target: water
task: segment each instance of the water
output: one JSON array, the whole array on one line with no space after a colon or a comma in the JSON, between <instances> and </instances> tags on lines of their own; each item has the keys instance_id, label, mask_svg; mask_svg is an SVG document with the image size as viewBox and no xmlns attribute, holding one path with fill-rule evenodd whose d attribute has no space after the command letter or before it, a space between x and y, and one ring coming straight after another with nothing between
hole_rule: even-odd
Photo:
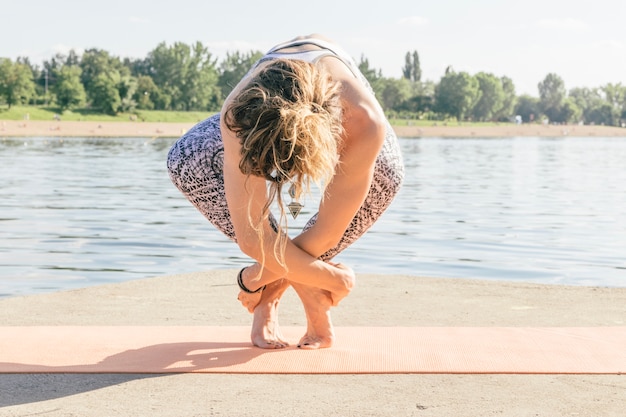
<instances>
[{"instance_id":1,"label":"water","mask_svg":"<svg viewBox=\"0 0 626 417\"><path fill-rule=\"evenodd\" d=\"M338 258L362 273L391 273L462 278L479 278L579 285L626 287L626 140L618 138L576 138L444 139L401 139L407 171L405 185L389 211L366 235ZM165 169L165 157L173 139L0 139L0 297L74 288L147 277L213 269L234 268L247 264L248 259L196 211L171 184ZM290 221L294 229L303 225L317 203L315 198L308 200L297 222Z\"/></svg>"}]
</instances>

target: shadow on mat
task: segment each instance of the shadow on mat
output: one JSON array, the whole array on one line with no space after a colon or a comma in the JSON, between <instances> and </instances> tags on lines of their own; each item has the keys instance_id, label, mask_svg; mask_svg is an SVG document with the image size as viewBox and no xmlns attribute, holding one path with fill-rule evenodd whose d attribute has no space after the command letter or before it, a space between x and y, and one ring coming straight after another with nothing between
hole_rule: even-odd
<instances>
[{"instance_id":1,"label":"shadow on mat","mask_svg":"<svg viewBox=\"0 0 626 417\"><path fill-rule=\"evenodd\" d=\"M254 347L247 343L186 342L182 343L161 344L125 351L108 357L96 363L65 366L49 366L38 364L25 364L0 362L0 407L30 403L64 397L94 390L138 379L152 378L174 373L183 373L221 368L226 369L231 366L245 363L258 356L273 352Z\"/></svg>"}]
</instances>

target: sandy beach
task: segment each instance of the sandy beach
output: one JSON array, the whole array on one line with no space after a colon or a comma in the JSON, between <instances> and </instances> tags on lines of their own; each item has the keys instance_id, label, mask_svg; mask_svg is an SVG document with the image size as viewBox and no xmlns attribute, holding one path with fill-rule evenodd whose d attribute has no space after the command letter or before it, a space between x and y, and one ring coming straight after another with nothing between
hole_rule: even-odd
<instances>
[{"instance_id":1,"label":"sandy beach","mask_svg":"<svg viewBox=\"0 0 626 417\"><path fill-rule=\"evenodd\" d=\"M100 122L48 121L0 121L0 137L147 137L151 138L160 137L179 137L196 123L159 123L137 122ZM445 125L434 123L430 126L398 126L394 128L398 136L407 138L428 137L521 137L529 136L548 137L566 137L570 136L589 137L626 137L626 128L602 126L560 125L524 124L518 125L512 124L484 127L457 125Z\"/></svg>"},{"instance_id":2,"label":"sandy beach","mask_svg":"<svg viewBox=\"0 0 626 417\"><path fill-rule=\"evenodd\" d=\"M0 374L0 415L4 417L35 415L60 416L274 416L465 416L622 416L626 407L626 378L622 375L418 374L317 375L173 374L161 375L113 374ZM396 275L359 274L357 288L333 312L334 326L625 326L626 288L600 288L542 285L500 281L445 279ZM0 322L7 326L67 325L90 326L104 325L173 326L198 325L228 326L249 325L252 317L236 301L235 270L215 270L143 279L70 291L0 299ZM305 326L304 315L294 291L288 290L280 307L281 324L285 326Z\"/></svg>"}]
</instances>

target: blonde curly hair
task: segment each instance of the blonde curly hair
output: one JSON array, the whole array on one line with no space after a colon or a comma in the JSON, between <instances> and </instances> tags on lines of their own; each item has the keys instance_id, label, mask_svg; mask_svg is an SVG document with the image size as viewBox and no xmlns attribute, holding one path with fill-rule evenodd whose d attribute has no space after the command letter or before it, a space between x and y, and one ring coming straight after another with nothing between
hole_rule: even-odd
<instances>
[{"instance_id":1,"label":"blonde curly hair","mask_svg":"<svg viewBox=\"0 0 626 417\"><path fill-rule=\"evenodd\" d=\"M285 184L290 183L294 188L296 200L310 192L311 183L317 184L323 191L334 175L339 159L342 133L342 108L339 83L333 80L327 72L311 63L298 60L276 59L261 68L232 100L225 111L225 125L240 139L241 155L239 166L242 173L264 178L268 181L269 197L259 224L253 225L260 234L262 229L261 224L268 219L270 206L275 199L281 211L279 226L286 228L286 218L281 195ZM275 251L282 254L286 240L281 238Z\"/></svg>"}]
</instances>

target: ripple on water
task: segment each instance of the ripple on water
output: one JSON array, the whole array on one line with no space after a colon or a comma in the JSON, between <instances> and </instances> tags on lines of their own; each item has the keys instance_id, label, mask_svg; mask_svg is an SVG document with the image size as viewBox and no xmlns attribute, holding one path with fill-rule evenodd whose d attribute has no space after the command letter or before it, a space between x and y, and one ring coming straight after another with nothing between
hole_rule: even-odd
<instances>
[{"instance_id":1,"label":"ripple on water","mask_svg":"<svg viewBox=\"0 0 626 417\"><path fill-rule=\"evenodd\" d=\"M620 138L569 138L565 140L534 138L488 139L424 139L401 139L406 168L406 181L395 202L376 225L338 259L362 272L512 280L560 284L626 286L626 186L626 141ZM235 268L249 261L236 246L211 226L171 185L164 165L172 139L71 139L59 140L34 138L0 140L0 296L72 288L151 276L220 268ZM305 200L305 209L296 221L290 221L293 236L313 213L320 195Z\"/></svg>"}]
</instances>

